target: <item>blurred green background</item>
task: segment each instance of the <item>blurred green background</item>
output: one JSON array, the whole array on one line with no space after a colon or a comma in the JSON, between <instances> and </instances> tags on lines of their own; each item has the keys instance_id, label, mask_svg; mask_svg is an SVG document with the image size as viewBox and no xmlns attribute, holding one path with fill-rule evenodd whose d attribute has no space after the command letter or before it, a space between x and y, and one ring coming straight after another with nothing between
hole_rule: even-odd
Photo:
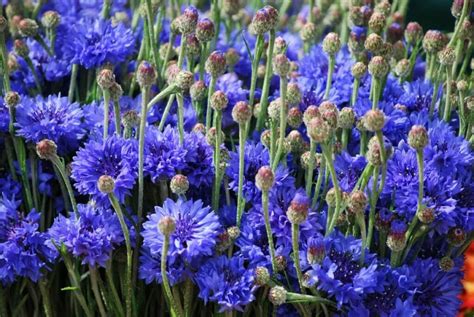
<instances>
[{"instance_id":1,"label":"blurred green background","mask_svg":"<svg viewBox=\"0 0 474 317\"><path fill-rule=\"evenodd\" d=\"M446 31L452 31L454 24L454 20L450 10L452 0L411 0L409 6L407 17L407 22L412 21L416 21L422 25L425 31L429 29L436 29Z\"/></svg>"}]
</instances>

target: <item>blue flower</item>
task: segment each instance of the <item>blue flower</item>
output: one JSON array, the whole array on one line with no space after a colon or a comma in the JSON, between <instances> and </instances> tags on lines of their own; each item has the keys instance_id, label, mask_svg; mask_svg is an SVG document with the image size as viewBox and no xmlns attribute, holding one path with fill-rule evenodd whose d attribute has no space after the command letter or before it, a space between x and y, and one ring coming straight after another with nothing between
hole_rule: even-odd
<instances>
[{"instance_id":1,"label":"blue flower","mask_svg":"<svg viewBox=\"0 0 474 317\"><path fill-rule=\"evenodd\" d=\"M59 154L65 154L73 150L77 149L80 140L86 132L82 123L83 116L83 112L78 103L70 103L67 98L59 95L52 95L46 98L39 96L35 98L24 97L16 109L16 122L17 134L23 137L29 142L36 143L44 139L49 139L57 143Z\"/></svg>"},{"instance_id":2,"label":"blue flower","mask_svg":"<svg viewBox=\"0 0 474 317\"><path fill-rule=\"evenodd\" d=\"M168 253L168 257L172 263L177 260L192 265L199 261L201 257L212 255L219 231L220 225L217 215L208 207L203 207L202 201L185 201L180 199L176 202L168 198L163 204L163 207L155 207L155 212L148 216L148 220L143 225L143 229L142 235L144 240L143 247L148 250L151 256L154 257L161 255L163 243L163 235L158 229L158 224L161 218L165 216L170 216L174 218L176 222L176 229L170 238L170 244Z\"/></svg>"},{"instance_id":3,"label":"blue flower","mask_svg":"<svg viewBox=\"0 0 474 317\"><path fill-rule=\"evenodd\" d=\"M47 268L47 264L52 257L52 252L45 244L48 236L44 233L38 232L40 215L36 211L31 211L23 220L18 214L16 221L13 221L6 229L7 233L5 237L0 237L0 282L5 286L14 282L17 277L25 277L35 282L39 280Z\"/></svg>"},{"instance_id":4,"label":"blue flower","mask_svg":"<svg viewBox=\"0 0 474 317\"><path fill-rule=\"evenodd\" d=\"M357 182L359 178L367 163L365 157L358 155L351 157L347 152L343 152L335 158L335 167L338 178L339 184L344 191L349 192L353 189Z\"/></svg>"},{"instance_id":5,"label":"blue flower","mask_svg":"<svg viewBox=\"0 0 474 317\"><path fill-rule=\"evenodd\" d=\"M122 203L133 187L137 176L137 142L134 140L126 140L115 136L111 136L104 142L90 141L82 148L77 152L71 164L72 168L72 173L71 177L75 180L75 186L79 193L86 195L90 195L99 202L108 203L107 195L99 191L97 187L97 183L100 176L105 175L111 176L115 181L115 188L114 193Z\"/></svg>"},{"instance_id":6,"label":"blue flower","mask_svg":"<svg viewBox=\"0 0 474 317\"><path fill-rule=\"evenodd\" d=\"M183 146L186 151L186 154L184 158L186 166L181 173L187 176L191 186L195 189L199 189L200 188L205 190L212 186L214 177L213 156L213 149L207 142L205 136L199 133L191 132L185 134Z\"/></svg>"},{"instance_id":7,"label":"blue flower","mask_svg":"<svg viewBox=\"0 0 474 317\"><path fill-rule=\"evenodd\" d=\"M236 310L243 311L245 306L255 299L253 292L257 289L254 283L254 275L252 270L247 269L244 265L244 260L239 257L233 257L229 259L227 256L221 256L208 260L205 264L201 266L195 277L195 280L199 287L199 297L203 299L205 303L210 301L215 302L219 305L219 312Z\"/></svg>"},{"instance_id":8,"label":"blue flower","mask_svg":"<svg viewBox=\"0 0 474 317\"><path fill-rule=\"evenodd\" d=\"M72 212L68 218L61 215L57 217L48 232L51 240L49 246L56 252L56 246L65 245L67 250L74 256L82 259L82 264L93 266L98 266L105 267L107 262L110 258L113 250L121 244L124 239L118 218L111 210L95 206L91 204L84 205L79 203L78 208L79 217L76 218Z\"/></svg>"},{"instance_id":9,"label":"blue flower","mask_svg":"<svg viewBox=\"0 0 474 317\"><path fill-rule=\"evenodd\" d=\"M5 103L4 102L3 98L0 98L0 133L4 133L8 132L9 124L10 121L9 110Z\"/></svg>"},{"instance_id":10,"label":"blue flower","mask_svg":"<svg viewBox=\"0 0 474 317\"><path fill-rule=\"evenodd\" d=\"M110 63L115 65L125 61L135 50L135 39L131 30L121 23L117 25L113 26L110 21L105 21L101 19L96 19L84 18L74 24L70 30L70 41L67 42L66 53L72 57L71 63L79 64L88 69L96 68L102 66L106 63Z\"/></svg>"}]
</instances>

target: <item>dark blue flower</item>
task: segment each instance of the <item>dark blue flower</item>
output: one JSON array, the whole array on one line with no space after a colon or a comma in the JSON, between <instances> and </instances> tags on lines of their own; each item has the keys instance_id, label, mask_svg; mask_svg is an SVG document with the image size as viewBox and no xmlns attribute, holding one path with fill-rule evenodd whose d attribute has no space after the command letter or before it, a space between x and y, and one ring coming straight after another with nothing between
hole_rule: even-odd
<instances>
[{"instance_id":1,"label":"dark blue flower","mask_svg":"<svg viewBox=\"0 0 474 317\"><path fill-rule=\"evenodd\" d=\"M191 186L194 189L207 189L212 185L214 177L213 154L213 149L207 142L205 136L199 133L191 132L185 134L183 146L186 151L186 154L184 158L185 162L185 167L181 173L187 176Z\"/></svg>"},{"instance_id":2,"label":"dark blue flower","mask_svg":"<svg viewBox=\"0 0 474 317\"><path fill-rule=\"evenodd\" d=\"M82 148L77 152L71 164L72 168L72 177L75 181L75 186L79 193L86 195L90 195L99 202L108 202L107 195L99 191L97 187L97 183L100 176L105 175L111 176L115 181L115 188L114 193L122 203L126 195L128 195L133 187L137 176L137 142L134 140L126 140L115 136L111 136L104 142L90 141Z\"/></svg>"},{"instance_id":3,"label":"dark blue flower","mask_svg":"<svg viewBox=\"0 0 474 317\"><path fill-rule=\"evenodd\" d=\"M72 150L77 149L80 140L86 132L82 124L83 112L78 103L70 103L67 98L59 95L52 95L46 98L40 96L33 98L23 97L20 104L16 107L16 122L17 134L23 137L29 142L36 143L44 139L49 139L53 141L57 144L59 154L65 154Z\"/></svg>"},{"instance_id":4,"label":"dark blue flower","mask_svg":"<svg viewBox=\"0 0 474 317\"><path fill-rule=\"evenodd\" d=\"M243 311L245 306L255 299L253 292L257 289L254 283L254 274L252 270L247 269L244 265L244 260L239 257L233 257L229 259L227 256L221 256L208 260L205 264L201 266L195 277L195 280L199 288L199 297L203 299L205 303L210 301L219 304L219 312L235 310Z\"/></svg>"},{"instance_id":5,"label":"dark blue flower","mask_svg":"<svg viewBox=\"0 0 474 317\"><path fill-rule=\"evenodd\" d=\"M365 157L358 155L351 157L347 152L343 152L335 158L335 167L338 178L339 184L344 191L348 192L352 191L358 180L367 163Z\"/></svg>"},{"instance_id":6,"label":"dark blue flower","mask_svg":"<svg viewBox=\"0 0 474 317\"><path fill-rule=\"evenodd\" d=\"M98 266L105 267L107 262L110 258L113 250L121 244L124 239L117 215L110 210L95 206L91 204L84 205L79 203L78 208L79 218L72 213L67 217L60 215L56 218L52 226L48 231L51 241L49 245L55 252L57 246L65 245L68 252L82 260L82 264L93 266Z\"/></svg>"}]
</instances>

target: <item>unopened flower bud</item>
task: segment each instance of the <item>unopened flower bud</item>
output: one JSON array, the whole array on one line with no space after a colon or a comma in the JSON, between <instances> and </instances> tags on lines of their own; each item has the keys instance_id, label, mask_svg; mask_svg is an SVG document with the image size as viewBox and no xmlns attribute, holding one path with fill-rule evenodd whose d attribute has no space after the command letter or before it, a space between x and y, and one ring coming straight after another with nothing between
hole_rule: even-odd
<instances>
[{"instance_id":1,"label":"unopened flower bud","mask_svg":"<svg viewBox=\"0 0 474 317\"><path fill-rule=\"evenodd\" d=\"M309 211L310 201L306 194L297 192L295 195L286 213L289 221L293 224L299 224L303 223L306 219Z\"/></svg>"},{"instance_id":2,"label":"unopened flower bud","mask_svg":"<svg viewBox=\"0 0 474 317\"><path fill-rule=\"evenodd\" d=\"M304 170L308 170L310 163L311 160L313 160L313 169L315 169L318 167L319 163L321 160L321 153L311 153L310 151L306 151L301 155L300 160L302 167Z\"/></svg>"},{"instance_id":3,"label":"unopened flower bud","mask_svg":"<svg viewBox=\"0 0 474 317\"><path fill-rule=\"evenodd\" d=\"M242 7L242 1L238 0L224 0L222 4L222 9L224 13L227 17L231 17L235 15L239 12Z\"/></svg>"},{"instance_id":4,"label":"unopened flower bud","mask_svg":"<svg viewBox=\"0 0 474 317\"><path fill-rule=\"evenodd\" d=\"M433 222L436 216L435 211L433 208L431 208L423 206L417 213L417 217L421 223L425 224L429 224Z\"/></svg>"},{"instance_id":5,"label":"unopened flower bud","mask_svg":"<svg viewBox=\"0 0 474 317\"><path fill-rule=\"evenodd\" d=\"M184 195L187 191L189 188L189 182L187 177L181 174L174 175L170 182L170 188L173 193L177 195Z\"/></svg>"},{"instance_id":6,"label":"unopened flower bud","mask_svg":"<svg viewBox=\"0 0 474 317\"><path fill-rule=\"evenodd\" d=\"M355 115L354 110L350 107L344 107L339 112L338 123L338 127L344 129L350 129L353 127L355 120Z\"/></svg>"},{"instance_id":7,"label":"unopened flower bud","mask_svg":"<svg viewBox=\"0 0 474 317\"><path fill-rule=\"evenodd\" d=\"M188 34L186 37L186 53L190 59L194 60L193 59L200 54L201 48L201 44L197 38L194 34Z\"/></svg>"},{"instance_id":8,"label":"unopened flower bud","mask_svg":"<svg viewBox=\"0 0 474 317\"><path fill-rule=\"evenodd\" d=\"M286 302L287 292L284 287L279 286L275 286L270 289L268 297L270 302L274 305L277 306L283 305Z\"/></svg>"},{"instance_id":9,"label":"unopened flower bud","mask_svg":"<svg viewBox=\"0 0 474 317\"><path fill-rule=\"evenodd\" d=\"M393 22L387 29L386 36L387 42L390 43L394 43L402 39L404 35L404 30L400 24L395 22Z\"/></svg>"},{"instance_id":10,"label":"unopened flower bud","mask_svg":"<svg viewBox=\"0 0 474 317\"><path fill-rule=\"evenodd\" d=\"M251 28L254 33L258 35L261 35L275 28L278 21L278 11L274 8L270 6L266 6L263 8L258 10L255 14L252 20L251 24Z\"/></svg>"},{"instance_id":11,"label":"unopened flower bud","mask_svg":"<svg viewBox=\"0 0 474 317\"><path fill-rule=\"evenodd\" d=\"M5 104L10 108L14 108L19 104L20 100L20 96L17 92L13 91L8 91L5 96L4 99Z\"/></svg>"},{"instance_id":12,"label":"unopened flower bud","mask_svg":"<svg viewBox=\"0 0 474 317\"><path fill-rule=\"evenodd\" d=\"M4 32L8 27L8 22L4 16L0 15L0 32Z\"/></svg>"},{"instance_id":13,"label":"unopened flower bud","mask_svg":"<svg viewBox=\"0 0 474 317\"><path fill-rule=\"evenodd\" d=\"M179 20L179 22L178 26L181 33L185 35L192 33L196 28L198 20L199 14L196 8L192 6L188 6L183 12Z\"/></svg>"},{"instance_id":14,"label":"unopened flower bud","mask_svg":"<svg viewBox=\"0 0 474 317\"><path fill-rule=\"evenodd\" d=\"M311 139L317 143L324 143L328 141L333 132L329 124L320 117L315 117L308 123L307 127L307 131L308 135Z\"/></svg>"},{"instance_id":15,"label":"unopened flower bud","mask_svg":"<svg viewBox=\"0 0 474 317\"><path fill-rule=\"evenodd\" d=\"M260 136L260 141L265 147L269 149L271 144L271 132L268 128L267 130L264 130Z\"/></svg>"},{"instance_id":16,"label":"unopened flower bud","mask_svg":"<svg viewBox=\"0 0 474 317\"><path fill-rule=\"evenodd\" d=\"M280 118L281 105L281 101L280 98L278 98L274 100L270 102L270 103L267 110L269 118L273 120L275 122L279 122Z\"/></svg>"},{"instance_id":17,"label":"unopened flower bud","mask_svg":"<svg viewBox=\"0 0 474 317\"><path fill-rule=\"evenodd\" d=\"M427 145L429 140L428 135L428 133L425 127L420 125L414 125L411 129L408 136L408 144L416 150L421 150Z\"/></svg>"},{"instance_id":18,"label":"unopened flower bud","mask_svg":"<svg viewBox=\"0 0 474 317\"><path fill-rule=\"evenodd\" d=\"M383 129L385 122L385 117L384 113L380 110L378 109L374 109L376 110L370 110L365 114L364 119L365 128L369 131L374 132L380 131Z\"/></svg>"},{"instance_id":19,"label":"unopened flower bud","mask_svg":"<svg viewBox=\"0 0 474 317\"><path fill-rule=\"evenodd\" d=\"M385 0L383 0L376 5L375 10L376 11L374 14L376 13L380 13L386 15L390 14L391 10L391 5L389 1Z\"/></svg>"},{"instance_id":20,"label":"unopened flower bud","mask_svg":"<svg viewBox=\"0 0 474 317\"><path fill-rule=\"evenodd\" d=\"M174 218L170 216L164 216L159 220L158 224L158 228L161 233L165 236L170 236L176 229L176 222Z\"/></svg>"},{"instance_id":21,"label":"unopened flower bud","mask_svg":"<svg viewBox=\"0 0 474 317\"><path fill-rule=\"evenodd\" d=\"M310 121L314 118L319 117L321 117L320 111L319 111L318 107L314 106L315 105L310 105L305 111L303 115L303 123L304 121L305 125L308 125Z\"/></svg>"},{"instance_id":22,"label":"unopened flower bud","mask_svg":"<svg viewBox=\"0 0 474 317\"><path fill-rule=\"evenodd\" d=\"M327 122L330 127L330 128L335 130L337 127L337 122L339 114L338 113L338 109L336 105L332 102L328 101L324 101L320 104L319 109L319 111L323 120Z\"/></svg>"},{"instance_id":23,"label":"unopened flower bud","mask_svg":"<svg viewBox=\"0 0 474 317\"><path fill-rule=\"evenodd\" d=\"M208 144L213 146L216 144L217 138L217 129L214 127L210 127L212 128L209 128L206 134L206 139L208 143ZM225 139L225 135L223 131L221 131L221 137L220 139L222 143Z\"/></svg>"},{"instance_id":24,"label":"unopened flower bud","mask_svg":"<svg viewBox=\"0 0 474 317\"><path fill-rule=\"evenodd\" d=\"M365 41L364 45L366 49L375 54L379 54L383 47L384 43L384 42L381 36L375 33L373 33L369 35Z\"/></svg>"},{"instance_id":25,"label":"unopened flower bud","mask_svg":"<svg viewBox=\"0 0 474 317\"><path fill-rule=\"evenodd\" d=\"M435 30L428 30L425 35L423 39L423 47L425 51L429 54L437 53L445 47L448 41L447 37L442 32Z\"/></svg>"},{"instance_id":26,"label":"unopened flower bud","mask_svg":"<svg viewBox=\"0 0 474 317\"><path fill-rule=\"evenodd\" d=\"M379 166L382 164L381 151L382 150L379 143L378 139L374 135L369 141L368 145L368 149L366 153L366 157L369 162L370 163L374 166Z\"/></svg>"},{"instance_id":27,"label":"unopened flower bud","mask_svg":"<svg viewBox=\"0 0 474 317\"><path fill-rule=\"evenodd\" d=\"M170 45L169 43L162 43L164 44L160 45L159 52L160 58L163 60L167 59L168 62L173 60L177 57L177 53L175 48L174 48L172 44ZM169 49L169 53L168 51Z\"/></svg>"},{"instance_id":28,"label":"unopened flower bud","mask_svg":"<svg viewBox=\"0 0 474 317\"><path fill-rule=\"evenodd\" d=\"M210 105L213 109L217 111L221 111L225 109L227 107L228 103L228 99L226 95L223 91L217 90L219 91L215 91L211 97L210 101Z\"/></svg>"},{"instance_id":29,"label":"unopened flower bud","mask_svg":"<svg viewBox=\"0 0 474 317\"><path fill-rule=\"evenodd\" d=\"M474 27L471 21L467 18L462 22L460 29L459 34L459 35L461 39L465 40L469 40L473 38L474 36Z\"/></svg>"},{"instance_id":30,"label":"unopened flower bud","mask_svg":"<svg viewBox=\"0 0 474 317\"><path fill-rule=\"evenodd\" d=\"M207 87L204 81L200 80L193 83L190 88L190 95L193 101L203 101L207 96Z\"/></svg>"},{"instance_id":31,"label":"unopened flower bud","mask_svg":"<svg viewBox=\"0 0 474 317\"><path fill-rule=\"evenodd\" d=\"M301 101L302 96L301 95L301 91L298 84L291 82L293 83L289 83L287 89L287 96L286 100L288 104L292 105L296 105L300 103Z\"/></svg>"},{"instance_id":32,"label":"unopened flower bud","mask_svg":"<svg viewBox=\"0 0 474 317\"><path fill-rule=\"evenodd\" d=\"M293 107L289 109L287 117L287 121L289 126L296 129L297 128L301 125L303 117L303 115L301 111L298 107Z\"/></svg>"},{"instance_id":33,"label":"unopened flower bud","mask_svg":"<svg viewBox=\"0 0 474 317\"><path fill-rule=\"evenodd\" d=\"M375 56L370 60L368 68L369 72L374 78L379 79L383 79L388 73L390 69L390 67L388 63L384 57L380 56Z\"/></svg>"},{"instance_id":34,"label":"unopened flower bud","mask_svg":"<svg viewBox=\"0 0 474 317\"><path fill-rule=\"evenodd\" d=\"M352 67L351 72L352 70L352 76L353 74L354 78L359 79L363 77L366 73L367 71L367 67L364 63L360 62L356 62Z\"/></svg>"},{"instance_id":35,"label":"unopened flower bud","mask_svg":"<svg viewBox=\"0 0 474 317\"><path fill-rule=\"evenodd\" d=\"M255 284L259 286L263 286L267 284L270 280L270 274L267 268L265 267L260 266L255 269Z\"/></svg>"},{"instance_id":36,"label":"unopened flower bud","mask_svg":"<svg viewBox=\"0 0 474 317\"><path fill-rule=\"evenodd\" d=\"M290 70L290 64L288 58L283 54L278 54L273 57L273 67L275 74L279 75L281 77L286 77L288 74Z\"/></svg>"},{"instance_id":37,"label":"unopened flower bud","mask_svg":"<svg viewBox=\"0 0 474 317\"><path fill-rule=\"evenodd\" d=\"M119 101L119 100L123 95L123 90L120 84L119 84L115 82L114 83L109 89L110 96L113 101Z\"/></svg>"},{"instance_id":38,"label":"unopened flower bud","mask_svg":"<svg viewBox=\"0 0 474 317\"><path fill-rule=\"evenodd\" d=\"M363 213L367 207L368 201L367 195L362 191L360 190L356 190L350 194L349 202L349 206L354 213Z\"/></svg>"},{"instance_id":39,"label":"unopened flower bud","mask_svg":"<svg viewBox=\"0 0 474 317\"><path fill-rule=\"evenodd\" d=\"M54 141L47 139L43 139L43 140L37 143L36 146L36 150L37 154L40 159L50 160L56 157L57 155L57 147Z\"/></svg>"},{"instance_id":40,"label":"unopened flower bud","mask_svg":"<svg viewBox=\"0 0 474 317\"><path fill-rule=\"evenodd\" d=\"M308 263L311 265L317 264L322 262L325 256L325 251L326 253L324 242L325 241L321 238L311 238L308 240L307 259Z\"/></svg>"},{"instance_id":41,"label":"unopened flower bud","mask_svg":"<svg viewBox=\"0 0 474 317\"><path fill-rule=\"evenodd\" d=\"M209 42L210 41L214 38L215 34L215 29L214 24L210 19L206 18L204 18L197 23L196 28L196 36L200 42L205 43Z\"/></svg>"},{"instance_id":42,"label":"unopened flower bud","mask_svg":"<svg viewBox=\"0 0 474 317\"><path fill-rule=\"evenodd\" d=\"M99 177L97 184L98 188L101 193L108 194L113 193L113 192L115 188L115 181L111 176L107 175L103 175Z\"/></svg>"},{"instance_id":43,"label":"unopened flower bud","mask_svg":"<svg viewBox=\"0 0 474 317\"><path fill-rule=\"evenodd\" d=\"M311 42L315 40L318 34L317 28L315 24L311 22L307 22L301 29L299 33L301 38L303 41L304 42Z\"/></svg>"},{"instance_id":44,"label":"unopened flower bud","mask_svg":"<svg viewBox=\"0 0 474 317\"><path fill-rule=\"evenodd\" d=\"M156 71L153 65L146 61L142 61L139 66L137 70L137 81L141 88L142 87L150 87L156 81L157 75Z\"/></svg>"},{"instance_id":45,"label":"unopened flower bud","mask_svg":"<svg viewBox=\"0 0 474 317\"><path fill-rule=\"evenodd\" d=\"M209 56L205 64L206 73L207 71L211 76L216 77L224 73L226 65L226 61L225 57L223 53L219 51L213 51Z\"/></svg>"},{"instance_id":46,"label":"unopened flower bud","mask_svg":"<svg viewBox=\"0 0 474 317\"><path fill-rule=\"evenodd\" d=\"M233 120L239 124L246 124L251 118L252 114L250 106L244 101L238 101L234 106L232 110L232 116Z\"/></svg>"},{"instance_id":47,"label":"unopened flower bud","mask_svg":"<svg viewBox=\"0 0 474 317\"><path fill-rule=\"evenodd\" d=\"M256 185L258 189L262 191L266 191L270 190L273 186L274 182L274 175L272 169L268 166L262 166L258 171L258 172L255 178Z\"/></svg>"},{"instance_id":48,"label":"unopened flower bud","mask_svg":"<svg viewBox=\"0 0 474 317\"><path fill-rule=\"evenodd\" d=\"M233 67L238 63L240 59L240 55L238 51L234 48L230 48L225 52L226 62L229 67Z\"/></svg>"},{"instance_id":49,"label":"unopened flower bud","mask_svg":"<svg viewBox=\"0 0 474 317\"><path fill-rule=\"evenodd\" d=\"M115 81L115 76L112 70L108 69L109 68L104 68L98 73L97 78L97 83L102 90L108 90L114 85Z\"/></svg>"},{"instance_id":50,"label":"unopened flower bud","mask_svg":"<svg viewBox=\"0 0 474 317\"><path fill-rule=\"evenodd\" d=\"M292 130L288 135L286 138L290 147L290 152L295 153L300 153L303 151L304 147L304 142L303 138L301 134L298 130Z\"/></svg>"},{"instance_id":51,"label":"unopened flower bud","mask_svg":"<svg viewBox=\"0 0 474 317\"><path fill-rule=\"evenodd\" d=\"M396 220L392 222L390 232L387 239L387 245L390 249L391 250L395 252L399 252L403 250L404 249L406 245L406 241L405 234L407 230L407 226L404 222L399 220Z\"/></svg>"},{"instance_id":52,"label":"unopened flower bud","mask_svg":"<svg viewBox=\"0 0 474 317\"><path fill-rule=\"evenodd\" d=\"M140 118L137 112L138 111L132 110L125 112L124 115L122 117L122 123L124 126L125 127L130 128L137 127L140 121Z\"/></svg>"},{"instance_id":53,"label":"unopened flower bud","mask_svg":"<svg viewBox=\"0 0 474 317\"><path fill-rule=\"evenodd\" d=\"M286 52L288 45L284 38L279 36L275 39L274 48L274 53L277 54L282 54L286 53Z\"/></svg>"},{"instance_id":54,"label":"unopened flower bud","mask_svg":"<svg viewBox=\"0 0 474 317\"><path fill-rule=\"evenodd\" d=\"M240 231L239 227L235 226L233 226L228 228L227 227L227 232L230 240L235 241L240 235Z\"/></svg>"},{"instance_id":55,"label":"unopened flower bud","mask_svg":"<svg viewBox=\"0 0 474 317\"><path fill-rule=\"evenodd\" d=\"M189 90L192 85L194 81L194 76L192 72L185 70L181 70L177 75L175 81L176 86L181 92L185 92L189 91Z\"/></svg>"},{"instance_id":56,"label":"unopened flower bud","mask_svg":"<svg viewBox=\"0 0 474 317\"><path fill-rule=\"evenodd\" d=\"M325 200L329 207L335 207L336 205L336 190L333 186L331 189L330 188L326 194Z\"/></svg>"},{"instance_id":57,"label":"unopened flower bud","mask_svg":"<svg viewBox=\"0 0 474 317\"><path fill-rule=\"evenodd\" d=\"M29 19L25 19L21 20L18 25L19 34L25 37L35 37L38 33L38 28L39 28L37 23L35 20Z\"/></svg>"},{"instance_id":58,"label":"unopened flower bud","mask_svg":"<svg viewBox=\"0 0 474 317\"><path fill-rule=\"evenodd\" d=\"M205 134L206 130L206 128L204 124L199 122L195 124L192 130L195 133Z\"/></svg>"},{"instance_id":59,"label":"unopened flower bud","mask_svg":"<svg viewBox=\"0 0 474 317\"><path fill-rule=\"evenodd\" d=\"M468 85L467 81L463 80L459 80L456 85L457 85L457 90L460 92L466 92L469 88L469 83Z\"/></svg>"},{"instance_id":60,"label":"unopened flower bud","mask_svg":"<svg viewBox=\"0 0 474 317\"><path fill-rule=\"evenodd\" d=\"M18 39L14 41L14 50L17 55L24 58L27 58L30 51L26 43L23 41L19 39Z\"/></svg>"},{"instance_id":61,"label":"unopened flower bud","mask_svg":"<svg viewBox=\"0 0 474 317\"><path fill-rule=\"evenodd\" d=\"M462 228L458 227L452 227L448 232L447 236L447 240L449 244L455 247L460 247L466 240L466 234L464 230Z\"/></svg>"},{"instance_id":62,"label":"unopened flower bud","mask_svg":"<svg viewBox=\"0 0 474 317\"><path fill-rule=\"evenodd\" d=\"M378 34L381 34L383 31L385 27L386 21L386 16L382 13L378 12L374 12L371 17L369 21L369 28L374 32Z\"/></svg>"},{"instance_id":63,"label":"unopened flower bud","mask_svg":"<svg viewBox=\"0 0 474 317\"><path fill-rule=\"evenodd\" d=\"M454 261L448 256L444 256L446 257L441 258L439 262L439 267L442 271L447 272L448 272L452 270L454 266Z\"/></svg>"},{"instance_id":64,"label":"unopened flower bud","mask_svg":"<svg viewBox=\"0 0 474 317\"><path fill-rule=\"evenodd\" d=\"M333 32L329 32L325 37L322 44L323 50L324 52L330 56L334 56L340 50L341 46L341 42L338 34Z\"/></svg>"},{"instance_id":65,"label":"unopened flower bud","mask_svg":"<svg viewBox=\"0 0 474 317\"><path fill-rule=\"evenodd\" d=\"M456 60L456 53L454 49L449 46L446 46L444 49L438 52L438 58L441 65L445 66L449 66L453 65Z\"/></svg>"},{"instance_id":66,"label":"unopened flower bud","mask_svg":"<svg viewBox=\"0 0 474 317\"><path fill-rule=\"evenodd\" d=\"M59 25L61 21L61 17L59 13L51 10L52 11L46 11L43 15L41 19L41 22L44 27L48 29L54 29Z\"/></svg>"},{"instance_id":67,"label":"unopened flower bud","mask_svg":"<svg viewBox=\"0 0 474 317\"><path fill-rule=\"evenodd\" d=\"M464 4L464 1L467 1L465 0L453 0L451 8L451 12L452 14L455 18L459 18L461 16ZM469 1L471 0L468 0Z\"/></svg>"},{"instance_id":68,"label":"unopened flower bud","mask_svg":"<svg viewBox=\"0 0 474 317\"><path fill-rule=\"evenodd\" d=\"M409 60L404 58L399 61L395 67L395 73L398 77L403 78L409 75L410 70L411 70L410 66L410 62Z\"/></svg>"},{"instance_id":69,"label":"unopened flower bud","mask_svg":"<svg viewBox=\"0 0 474 317\"><path fill-rule=\"evenodd\" d=\"M423 37L423 29L419 23L415 22L410 22L406 27L404 35L405 35L405 39L408 44L412 45L416 45Z\"/></svg>"}]
</instances>

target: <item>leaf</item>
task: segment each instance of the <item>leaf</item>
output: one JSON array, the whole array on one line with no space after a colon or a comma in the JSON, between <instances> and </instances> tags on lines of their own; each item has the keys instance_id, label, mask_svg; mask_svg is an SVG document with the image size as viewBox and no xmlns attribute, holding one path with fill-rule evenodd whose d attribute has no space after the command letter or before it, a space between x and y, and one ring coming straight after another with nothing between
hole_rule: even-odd
<instances>
[{"instance_id":1,"label":"leaf","mask_svg":"<svg viewBox=\"0 0 474 317\"><path fill-rule=\"evenodd\" d=\"M68 286L68 287L61 288L61 291L75 291L80 289L77 287L72 286Z\"/></svg>"}]
</instances>

